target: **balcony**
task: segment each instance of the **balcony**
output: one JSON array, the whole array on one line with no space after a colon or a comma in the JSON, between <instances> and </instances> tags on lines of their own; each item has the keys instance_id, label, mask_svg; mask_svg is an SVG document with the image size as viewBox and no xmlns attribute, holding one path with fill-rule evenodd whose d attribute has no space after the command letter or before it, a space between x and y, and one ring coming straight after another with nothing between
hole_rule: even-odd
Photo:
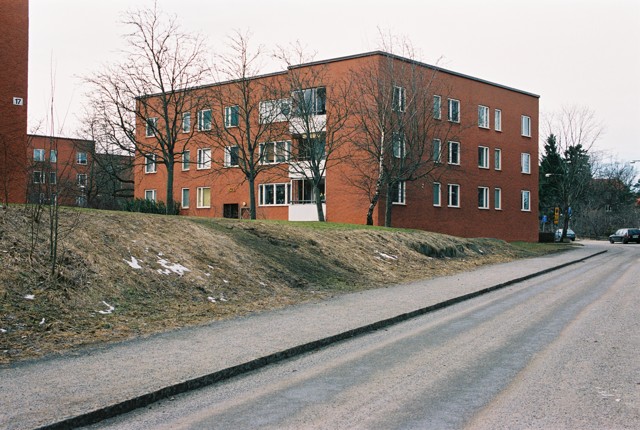
<instances>
[{"instance_id":1,"label":"balcony","mask_svg":"<svg viewBox=\"0 0 640 430\"><path fill-rule=\"evenodd\" d=\"M315 203L315 202L302 201L304 202L292 202L289 206L289 210L288 217L289 221L318 221L317 209ZM326 203L323 203L323 213L327 214L326 213Z\"/></svg>"},{"instance_id":2,"label":"balcony","mask_svg":"<svg viewBox=\"0 0 640 430\"><path fill-rule=\"evenodd\" d=\"M327 122L326 113L321 115L295 116L290 119L289 126L289 130L292 135L314 134L326 131L326 120Z\"/></svg>"}]
</instances>

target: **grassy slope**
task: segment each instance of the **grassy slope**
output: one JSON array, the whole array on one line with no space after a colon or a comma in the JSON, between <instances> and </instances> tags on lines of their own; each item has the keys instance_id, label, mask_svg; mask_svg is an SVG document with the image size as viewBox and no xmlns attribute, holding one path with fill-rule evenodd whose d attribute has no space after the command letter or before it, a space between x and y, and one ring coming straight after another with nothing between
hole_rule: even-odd
<instances>
[{"instance_id":1,"label":"grassy slope","mask_svg":"<svg viewBox=\"0 0 640 430\"><path fill-rule=\"evenodd\" d=\"M131 213L62 209L59 265L55 277L49 275L46 217L38 224L31 223L27 207L14 207L0 213L0 364L61 351L78 345L124 339L193 324L200 324L310 300L317 300L341 293L422 278L449 274L483 264L505 261L522 256L522 251L501 241L486 239L467 240L428 232L333 224L299 223L170 217ZM32 226L40 226L40 241L31 249ZM181 275L166 268L176 263L188 269ZM142 268L130 267L134 257ZM116 309L105 315L107 304Z\"/></svg>"}]
</instances>

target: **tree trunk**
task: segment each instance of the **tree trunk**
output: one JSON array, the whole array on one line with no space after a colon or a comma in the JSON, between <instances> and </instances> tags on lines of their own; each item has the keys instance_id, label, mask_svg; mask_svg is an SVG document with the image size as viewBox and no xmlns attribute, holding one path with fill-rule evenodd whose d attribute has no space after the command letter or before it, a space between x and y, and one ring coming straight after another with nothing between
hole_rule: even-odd
<instances>
[{"instance_id":1,"label":"tree trunk","mask_svg":"<svg viewBox=\"0 0 640 430\"><path fill-rule=\"evenodd\" d=\"M249 187L249 199L250 215L250 219L255 220L257 216L256 209L255 183L255 176L251 175L248 179Z\"/></svg>"},{"instance_id":2,"label":"tree trunk","mask_svg":"<svg viewBox=\"0 0 640 430\"><path fill-rule=\"evenodd\" d=\"M318 184L314 184L314 192L316 207L317 209L318 221L323 222L325 222L325 218L322 203L322 198Z\"/></svg>"},{"instance_id":3,"label":"tree trunk","mask_svg":"<svg viewBox=\"0 0 640 430\"><path fill-rule=\"evenodd\" d=\"M389 182L387 184L386 196L385 207L385 227L391 227L392 218L392 214L393 200L392 193L393 183Z\"/></svg>"},{"instance_id":4,"label":"tree trunk","mask_svg":"<svg viewBox=\"0 0 640 430\"><path fill-rule=\"evenodd\" d=\"M166 205L165 214L173 214L174 202L173 192L174 180L174 165L171 159L166 165L167 171L167 178L166 201Z\"/></svg>"}]
</instances>

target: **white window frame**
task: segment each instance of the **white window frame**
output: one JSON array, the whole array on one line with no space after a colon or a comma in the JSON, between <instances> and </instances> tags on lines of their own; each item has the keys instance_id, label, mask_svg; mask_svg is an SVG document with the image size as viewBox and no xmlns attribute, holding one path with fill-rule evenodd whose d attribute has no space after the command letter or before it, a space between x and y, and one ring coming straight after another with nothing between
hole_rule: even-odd
<instances>
[{"instance_id":1,"label":"white window frame","mask_svg":"<svg viewBox=\"0 0 640 430\"><path fill-rule=\"evenodd\" d=\"M211 109L204 109L197 112L197 122L198 131L210 131L212 128L212 121L213 121ZM207 119L207 121L204 120Z\"/></svg>"},{"instance_id":2,"label":"white window frame","mask_svg":"<svg viewBox=\"0 0 640 430\"><path fill-rule=\"evenodd\" d=\"M148 189L150 190L145 190L145 200L156 202L156 196L157 198L156 190L154 189Z\"/></svg>"},{"instance_id":3,"label":"white window frame","mask_svg":"<svg viewBox=\"0 0 640 430\"><path fill-rule=\"evenodd\" d=\"M406 157L406 143L404 134L400 132L392 132L392 152L394 157L399 159Z\"/></svg>"},{"instance_id":4,"label":"white window frame","mask_svg":"<svg viewBox=\"0 0 640 430\"><path fill-rule=\"evenodd\" d=\"M34 162L44 162L45 160L45 150L43 149L34 149L33 152L33 158Z\"/></svg>"},{"instance_id":5,"label":"white window frame","mask_svg":"<svg viewBox=\"0 0 640 430\"><path fill-rule=\"evenodd\" d=\"M440 139L433 139L432 142L432 158L435 163L441 163L442 161L442 144Z\"/></svg>"},{"instance_id":6,"label":"white window frame","mask_svg":"<svg viewBox=\"0 0 640 430\"><path fill-rule=\"evenodd\" d=\"M274 141L268 142L260 143L259 147L260 163L263 164L276 164L285 163L289 161L291 149L291 141ZM265 160L265 147L273 145L273 161Z\"/></svg>"},{"instance_id":7,"label":"white window frame","mask_svg":"<svg viewBox=\"0 0 640 430\"><path fill-rule=\"evenodd\" d=\"M442 109L442 102L441 104L442 99L440 95L434 95L433 98L433 118L437 120L441 120L442 118L441 107Z\"/></svg>"},{"instance_id":8,"label":"white window frame","mask_svg":"<svg viewBox=\"0 0 640 430\"><path fill-rule=\"evenodd\" d=\"M181 163L181 167L182 171L189 171L191 162L190 157L190 150L186 150L182 152Z\"/></svg>"},{"instance_id":9,"label":"white window frame","mask_svg":"<svg viewBox=\"0 0 640 430\"><path fill-rule=\"evenodd\" d=\"M85 152L76 152L76 164L83 165L87 165L87 153Z\"/></svg>"},{"instance_id":10,"label":"white window frame","mask_svg":"<svg viewBox=\"0 0 640 430\"><path fill-rule=\"evenodd\" d=\"M199 148L197 152L197 170L205 170L211 168L211 148Z\"/></svg>"},{"instance_id":11,"label":"white window frame","mask_svg":"<svg viewBox=\"0 0 640 430\"><path fill-rule=\"evenodd\" d=\"M393 86L392 101L392 110L396 112L405 112L406 108L406 88L399 86L395 85Z\"/></svg>"},{"instance_id":12,"label":"white window frame","mask_svg":"<svg viewBox=\"0 0 640 430\"><path fill-rule=\"evenodd\" d=\"M33 183L36 184L45 184L46 182L46 177L45 172L41 171L34 171L33 174Z\"/></svg>"},{"instance_id":13,"label":"white window frame","mask_svg":"<svg viewBox=\"0 0 640 430\"><path fill-rule=\"evenodd\" d=\"M495 188L494 189L494 209L497 210L501 210L502 208L502 189L497 187Z\"/></svg>"},{"instance_id":14,"label":"white window frame","mask_svg":"<svg viewBox=\"0 0 640 430\"><path fill-rule=\"evenodd\" d=\"M406 181L398 181L392 189L393 194L392 199L392 204L397 205L406 205Z\"/></svg>"},{"instance_id":15,"label":"white window frame","mask_svg":"<svg viewBox=\"0 0 640 430\"><path fill-rule=\"evenodd\" d=\"M433 206L437 207L441 207L442 203L441 198L442 185L438 182L434 182L432 188L433 196L432 203L433 201Z\"/></svg>"},{"instance_id":16,"label":"white window frame","mask_svg":"<svg viewBox=\"0 0 640 430\"><path fill-rule=\"evenodd\" d=\"M57 184L57 174L55 171L51 171L50 173L49 171L49 178L50 184L54 185Z\"/></svg>"},{"instance_id":17,"label":"white window frame","mask_svg":"<svg viewBox=\"0 0 640 430\"><path fill-rule=\"evenodd\" d=\"M495 109L494 116L494 127L495 131L502 131L502 118L501 113L502 113L501 109Z\"/></svg>"},{"instance_id":18,"label":"white window frame","mask_svg":"<svg viewBox=\"0 0 640 430\"><path fill-rule=\"evenodd\" d=\"M157 129L158 119L157 117L151 117L146 119L145 126L145 137L154 137Z\"/></svg>"},{"instance_id":19,"label":"white window frame","mask_svg":"<svg viewBox=\"0 0 640 430\"><path fill-rule=\"evenodd\" d=\"M144 170L145 174L147 174L156 173L157 169L156 155L154 154L145 154L144 158L145 158Z\"/></svg>"},{"instance_id":20,"label":"white window frame","mask_svg":"<svg viewBox=\"0 0 640 430\"><path fill-rule=\"evenodd\" d=\"M531 210L531 194L529 190L521 190L521 211L528 212L532 211Z\"/></svg>"},{"instance_id":21,"label":"white window frame","mask_svg":"<svg viewBox=\"0 0 640 430\"><path fill-rule=\"evenodd\" d=\"M481 209L489 209L490 206L489 201L489 187L480 186L479 188L478 186L478 208Z\"/></svg>"},{"instance_id":22,"label":"white window frame","mask_svg":"<svg viewBox=\"0 0 640 430\"><path fill-rule=\"evenodd\" d=\"M456 123L460 123L460 101L456 99L453 99L449 98L448 101L448 121ZM457 106L457 109L454 108L454 106Z\"/></svg>"},{"instance_id":23,"label":"white window frame","mask_svg":"<svg viewBox=\"0 0 640 430\"><path fill-rule=\"evenodd\" d=\"M50 152L50 156L49 161L52 163L57 163L57 150L51 149Z\"/></svg>"},{"instance_id":24,"label":"white window frame","mask_svg":"<svg viewBox=\"0 0 640 430\"><path fill-rule=\"evenodd\" d=\"M182 188L181 191L181 209L185 209L189 208L190 200L190 189L188 188Z\"/></svg>"},{"instance_id":25,"label":"white window frame","mask_svg":"<svg viewBox=\"0 0 640 430\"><path fill-rule=\"evenodd\" d=\"M228 146L224 148L224 167L238 167L239 165L239 157L240 159L239 150L239 146L237 145L233 145L235 146ZM235 148L238 152L236 156L236 162L232 164L232 150Z\"/></svg>"},{"instance_id":26,"label":"white window frame","mask_svg":"<svg viewBox=\"0 0 640 430\"><path fill-rule=\"evenodd\" d=\"M259 111L259 122L262 124L267 123L267 124L287 121L291 114L291 99L286 99L266 100L260 102Z\"/></svg>"},{"instance_id":27,"label":"white window frame","mask_svg":"<svg viewBox=\"0 0 640 430\"><path fill-rule=\"evenodd\" d=\"M448 145L448 164L453 165L460 165L461 158L460 149L460 143L458 142L453 141L449 141L447 147ZM453 156L454 152L453 150L454 146L456 148L455 152L457 156L457 160L453 160Z\"/></svg>"},{"instance_id":28,"label":"white window frame","mask_svg":"<svg viewBox=\"0 0 640 430\"><path fill-rule=\"evenodd\" d=\"M478 146L478 167L482 169L489 169L490 165L489 158L489 147L482 146Z\"/></svg>"},{"instance_id":29,"label":"white window frame","mask_svg":"<svg viewBox=\"0 0 640 430\"><path fill-rule=\"evenodd\" d=\"M478 125L480 128L489 129L490 127L490 121L489 114L490 116L490 111L489 107L481 105L479 105L478 108Z\"/></svg>"},{"instance_id":30,"label":"white window frame","mask_svg":"<svg viewBox=\"0 0 640 430\"><path fill-rule=\"evenodd\" d=\"M303 116L326 115L326 87L322 86L293 91L292 96L292 106L295 116ZM320 97L319 93L323 94Z\"/></svg>"},{"instance_id":31,"label":"white window frame","mask_svg":"<svg viewBox=\"0 0 640 430\"><path fill-rule=\"evenodd\" d=\"M240 118L239 117L239 105L234 105L232 106L226 106L224 109L224 122L225 128L231 128L238 127ZM234 115L234 110L235 112L235 118Z\"/></svg>"},{"instance_id":32,"label":"white window frame","mask_svg":"<svg viewBox=\"0 0 640 430\"><path fill-rule=\"evenodd\" d=\"M521 117L521 135L525 137L531 137L531 119L529 116L523 115Z\"/></svg>"},{"instance_id":33,"label":"white window frame","mask_svg":"<svg viewBox=\"0 0 640 430\"><path fill-rule=\"evenodd\" d=\"M183 133L189 133L191 130L191 113L189 112L184 112L182 115L182 121L181 128Z\"/></svg>"},{"instance_id":34,"label":"white window frame","mask_svg":"<svg viewBox=\"0 0 640 430\"><path fill-rule=\"evenodd\" d=\"M495 148L494 151L494 168L496 171L500 171L502 166L502 155L501 157L502 152L500 148Z\"/></svg>"},{"instance_id":35,"label":"white window frame","mask_svg":"<svg viewBox=\"0 0 640 430\"><path fill-rule=\"evenodd\" d=\"M458 184L448 184L447 190L448 198L448 207L457 208L461 207L460 206L460 185ZM454 194L453 192L454 188L457 192L455 193L457 201L454 203L452 198Z\"/></svg>"},{"instance_id":36,"label":"white window frame","mask_svg":"<svg viewBox=\"0 0 640 430\"><path fill-rule=\"evenodd\" d=\"M197 187L197 204L196 206L198 209L209 208L211 207L211 188L209 187ZM208 190L209 194L209 204L205 206L204 198L205 194L205 190Z\"/></svg>"},{"instance_id":37,"label":"white window frame","mask_svg":"<svg viewBox=\"0 0 640 430\"><path fill-rule=\"evenodd\" d=\"M79 173L77 174L76 175L76 183L79 187L83 188L87 186L87 181L88 179L87 174Z\"/></svg>"},{"instance_id":38,"label":"white window frame","mask_svg":"<svg viewBox=\"0 0 640 430\"><path fill-rule=\"evenodd\" d=\"M531 174L531 157L529 153L521 153L521 173L526 174Z\"/></svg>"},{"instance_id":39,"label":"white window frame","mask_svg":"<svg viewBox=\"0 0 640 430\"><path fill-rule=\"evenodd\" d=\"M259 184L259 206L286 206L290 204L291 198L291 183L268 183L264 184ZM277 203L277 196L278 188L283 188L285 193L284 203ZM273 197L273 202L267 202L266 198L267 194L267 189L271 189Z\"/></svg>"}]
</instances>

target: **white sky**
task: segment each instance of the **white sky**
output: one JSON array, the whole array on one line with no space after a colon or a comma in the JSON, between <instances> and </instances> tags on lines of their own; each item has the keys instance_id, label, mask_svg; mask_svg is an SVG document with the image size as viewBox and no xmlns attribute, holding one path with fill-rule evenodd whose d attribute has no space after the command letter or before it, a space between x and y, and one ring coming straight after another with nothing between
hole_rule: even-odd
<instances>
[{"instance_id":1,"label":"white sky","mask_svg":"<svg viewBox=\"0 0 640 430\"><path fill-rule=\"evenodd\" d=\"M540 115L573 105L592 109L606 130L596 147L623 161L640 159L640 0L363 0L224 0L157 0L161 10L176 14L183 29L204 34L213 53L221 51L226 37L236 30L250 30L254 41L269 49L299 41L321 60L378 49L378 29L408 38L413 44L421 61L540 95ZM84 93L80 77L99 69L103 63L118 62L118 49L123 47L121 36L125 29L119 22L123 12L134 7L152 6L152 0L30 0L29 109L29 130L33 132L38 123L43 124L38 132L49 133L52 79L54 83L54 131L59 135L78 136ZM278 70L272 65L263 72Z\"/></svg>"}]
</instances>

